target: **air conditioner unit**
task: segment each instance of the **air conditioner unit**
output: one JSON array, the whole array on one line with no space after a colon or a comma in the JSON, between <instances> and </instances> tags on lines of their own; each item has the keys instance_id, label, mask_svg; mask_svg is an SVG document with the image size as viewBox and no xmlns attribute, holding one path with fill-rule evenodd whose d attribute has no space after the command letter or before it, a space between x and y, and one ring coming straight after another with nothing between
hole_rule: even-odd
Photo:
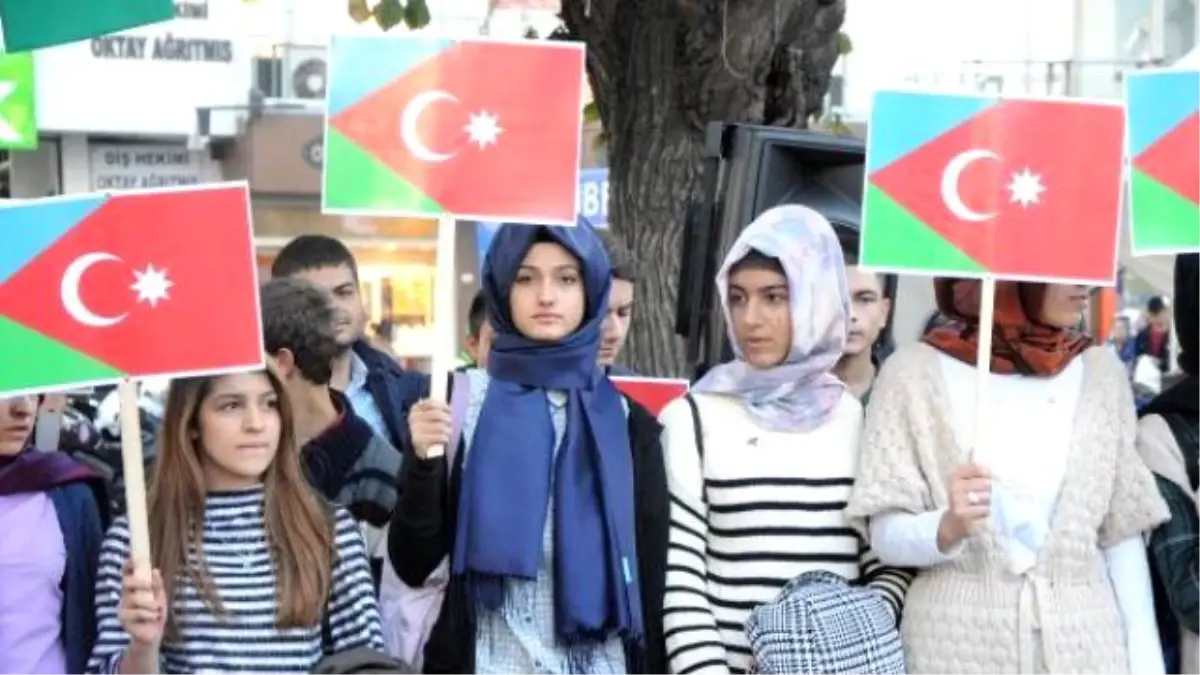
<instances>
[{"instance_id":1,"label":"air conditioner unit","mask_svg":"<svg viewBox=\"0 0 1200 675\"><path fill-rule=\"evenodd\" d=\"M283 99L303 99L308 100L325 98L327 82L327 65L325 48L290 46L286 50L284 60L287 71L283 79Z\"/></svg>"}]
</instances>

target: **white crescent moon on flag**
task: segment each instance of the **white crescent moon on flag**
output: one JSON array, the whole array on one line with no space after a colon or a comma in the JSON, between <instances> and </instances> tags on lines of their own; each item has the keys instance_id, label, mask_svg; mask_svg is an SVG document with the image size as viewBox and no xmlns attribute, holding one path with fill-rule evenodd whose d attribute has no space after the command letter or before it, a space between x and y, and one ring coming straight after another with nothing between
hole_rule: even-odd
<instances>
[{"instance_id":1,"label":"white crescent moon on flag","mask_svg":"<svg viewBox=\"0 0 1200 675\"><path fill-rule=\"evenodd\" d=\"M80 283L83 276L94 264L107 261L121 261L119 257L107 252L91 252L83 255L74 260L65 270L61 281L60 290L61 301L65 310L74 320L86 326L99 328L112 326L122 321L128 314L124 314L114 317L105 317L92 312L83 302L80 296Z\"/></svg>"},{"instance_id":2,"label":"white crescent moon on flag","mask_svg":"<svg viewBox=\"0 0 1200 675\"><path fill-rule=\"evenodd\" d=\"M443 162L453 157L455 153L439 153L429 148L420 137L418 130L418 124L421 116L430 105L439 101L459 101L456 97L442 90L431 90L417 95L406 105L401 114L400 125L400 134L402 142L413 156L425 162L436 163Z\"/></svg>"},{"instance_id":3,"label":"white crescent moon on flag","mask_svg":"<svg viewBox=\"0 0 1200 675\"><path fill-rule=\"evenodd\" d=\"M972 210L963 202L959 188L960 179L964 170L973 163L982 159L999 160L999 156L990 150L978 149L971 149L958 154L948 162L941 176L941 197L949 211L958 219L970 222L982 222L994 217L996 213L983 213Z\"/></svg>"}]
</instances>

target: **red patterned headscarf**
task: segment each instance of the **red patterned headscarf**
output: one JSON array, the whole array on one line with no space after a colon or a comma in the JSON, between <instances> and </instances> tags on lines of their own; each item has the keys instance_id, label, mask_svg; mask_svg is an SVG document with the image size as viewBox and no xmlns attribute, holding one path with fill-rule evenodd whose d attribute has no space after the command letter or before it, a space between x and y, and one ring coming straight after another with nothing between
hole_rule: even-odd
<instances>
[{"instance_id":1,"label":"red patterned headscarf","mask_svg":"<svg viewBox=\"0 0 1200 675\"><path fill-rule=\"evenodd\" d=\"M1022 374L1036 376L1052 376L1061 372L1077 356L1091 345L1091 338L1077 330L1052 327L1039 320L1046 293L1046 285L1041 283L997 282L990 371L999 374ZM950 322L927 333L923 341L943 352L972 365L976 364L978 349L980 296L981 281L941 278L934 281L938 309Z\"/></svg>"}]
</instances>

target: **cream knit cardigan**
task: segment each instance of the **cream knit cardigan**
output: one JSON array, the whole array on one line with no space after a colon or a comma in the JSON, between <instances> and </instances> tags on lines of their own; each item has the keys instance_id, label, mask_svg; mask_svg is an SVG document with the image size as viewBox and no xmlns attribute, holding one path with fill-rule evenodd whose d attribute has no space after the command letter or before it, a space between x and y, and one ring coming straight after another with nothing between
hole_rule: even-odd
<instances>
[{"instance_id":1,"label":"cream knit cardigan","mask_svg":"<svg viewBox=\"0 0 1200 675\"><path fill-rule=\"evenodd\" d=\"M1085 374L1075 420L1067 467L1048 538L1035 568L1021 577L1008 572L990 522L953 561L921 570L908 591L901 627L910 673L1127 673L1129 668L1123 626L1103 556L1104 549L1167 520L1169 513L1135 447L1137 424L1131 390L1122 366L1109 350L1095 346L1084 353ZM952 430L949 401L935 350L920 342L900 349L888 359L874 386L862 438L859 474L847 513L864 534L869 516L892 511L917 513L948 508L949 474L969 457ZM1022 420L994 420L992 424L1020 424Z\"/></svg>"}]
</instances>

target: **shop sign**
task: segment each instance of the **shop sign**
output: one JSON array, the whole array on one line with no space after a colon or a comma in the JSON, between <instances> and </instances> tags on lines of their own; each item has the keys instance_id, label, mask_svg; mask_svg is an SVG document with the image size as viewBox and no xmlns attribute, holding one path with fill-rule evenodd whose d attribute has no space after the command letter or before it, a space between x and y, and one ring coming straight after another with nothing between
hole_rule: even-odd
<instances>
[{"instance_id":1,"label":"shop sign","mask_svg":"<svg viewBox=\"0 0 1200 675\"><path fill-rule=\"evenodd\" d=\"M183 61L203 61L228 63L233 61L234 45L233 40L177 37L168 30L158 35L131 35L123 34L97 37L89 40L92 57L104 59L141 59ZM209 0L175 2L176 18L205 21L209 16Z\"/></svg>"},{"instance_id":2,"label":"shop sign","mask_svg":"<svg viewBox=\"0 0 1200 675\"><path fill-rule=\"evenodd\" d=\"M579 214L594 226L602 228L607 226L608 218L609 188L607 167L596 169L584 169L580 171L577 201Z\"/></svg>"},{"instance_id":3,"label":"shop sign","mask_svg":"<svg viewBox=\"0 0 1200 675\"><path fill-rule=\"evenodd\" d=\"M146 144L133 145L116 144L92 145L90 162L92 190L120 190L174 187L192 185L219 180L220 176L219 166L207 157L207 153L190 151L182 146Z\"/></svg>"},{"instance_id":4,"label":"shop sign","mask_svg":"<svg viewBox=\"0 0 1200 675\"><path fill-rule=\"evenodd\" d=\"M222 0L176 0L176 19L34 52L36 61L39 121L42 131L124 135L187 136L196 132L197 108L226 108L245 105L253 82L247 33L240 24L242 17L241 3Z\"/></svg>"},{"instance_id":5,"label":"shop sign","mask_svg":"<svg viewBox=\"0 0 1200 675\"><path fill-rule=\"evenodd\" d=\"M29 150L36 149L38 145L38 135L33 55L30 51L0 56L0 148L6 149Z\"/></svg>"}]
</instances>

